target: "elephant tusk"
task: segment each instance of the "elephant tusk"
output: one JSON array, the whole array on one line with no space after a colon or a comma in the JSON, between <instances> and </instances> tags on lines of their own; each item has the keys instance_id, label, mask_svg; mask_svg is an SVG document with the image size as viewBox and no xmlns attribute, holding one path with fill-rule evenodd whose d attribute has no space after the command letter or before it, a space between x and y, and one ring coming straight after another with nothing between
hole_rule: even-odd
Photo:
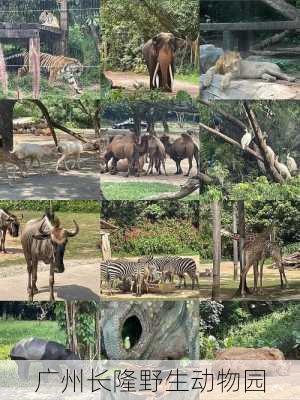
<instances>
[{"instance_id":1,"label":"elephant tusk","mask_svg":"<svg viewBox=\"0 0 300 400\"><path fill-rule=\"evenodd\" d=\"M158 72L159 66L160 65L158 61L156 67L153 77L153 79L152 83L154 87L157 87L156 78Z\"/></svg>"},{"instance_id":2,"label":"elephant tusk","mask_svg":"<svg viewBox=\"0 0 300 400\"><path fill-rule=\"evenodd\" d=\"M174 79L171 65L169 65L169 69L171 81L171 91L173 91L173 89Z\"/></svg>"}]
</instances>

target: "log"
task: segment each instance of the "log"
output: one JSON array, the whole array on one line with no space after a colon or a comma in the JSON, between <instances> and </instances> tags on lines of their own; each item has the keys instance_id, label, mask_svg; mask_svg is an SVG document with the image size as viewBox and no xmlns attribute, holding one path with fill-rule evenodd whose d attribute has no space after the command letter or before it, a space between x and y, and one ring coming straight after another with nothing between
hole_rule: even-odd
<instances>
[{"instance_id":1,"label":"log","mask_svg":"<svg viewBox=\"0 0 300 400\"><path fill-rule=\"evenodd\" d=\"M256 44L251 47L250 52L251 52L254 50L260 50L264 48L279 42L281 40L289 34L291 32L288 30L285 31L280 33L278 33Z\"/></svg>"}]
</instances>

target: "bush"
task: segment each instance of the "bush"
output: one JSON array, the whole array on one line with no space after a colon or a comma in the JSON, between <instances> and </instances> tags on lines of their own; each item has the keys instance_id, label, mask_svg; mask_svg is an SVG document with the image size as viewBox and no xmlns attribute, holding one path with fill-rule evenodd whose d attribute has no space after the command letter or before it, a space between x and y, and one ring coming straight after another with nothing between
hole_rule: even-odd
<instances>
[{"instance_id":1,"label":"bush","mask_svg":"<svg viewBox=\"0 0 300 400\"><path fill-rule=\"evenodd\" d=\"M39 201L41 200L16 201L12 201L8 200L6 201L2 200L0 203L0 208L8 209L12 211L24 210L41 211L45 211L45 209L49 209L51 203L54 211L61 212L76 212L95 213L99 213L99 202L92 200L80 200L70 201L65 200L57 201L55 200L51 202L47 200Z\"/></svg>"},{"instance_id":2,"label":"bush","mask_svg":"<svg viewBox=\"0 0 300 400\"><path fill-rule=\"evenodd\" d=\"M111 236L111 242L113 253L132 255L139 255L146 254L150 255L169 254L183 254L198 253L199 249L199 241L198 230L192 226L190 221L175 219L165 219L154 224L147 221L140 223L138 228L133 227L125 231L119 231ZM152 209L151 212L154 220L161 211Z\"/></svg>"},{"instance_id":3,"label":"bush","mask_svg":"<svg viewBox=\"0 0 300 400\"><path fill-rule=\"evenodd\" d=\"M265 346L278 348L285 354L292 352L295 347L300 344L300 305L296 304L292 304L282 311L276 311L271 314L260 319L236 326L230 330L228 335L223 342L224 347L238 346L245 347L252 347L256 348Z\"/></svg>"}]
</instances>

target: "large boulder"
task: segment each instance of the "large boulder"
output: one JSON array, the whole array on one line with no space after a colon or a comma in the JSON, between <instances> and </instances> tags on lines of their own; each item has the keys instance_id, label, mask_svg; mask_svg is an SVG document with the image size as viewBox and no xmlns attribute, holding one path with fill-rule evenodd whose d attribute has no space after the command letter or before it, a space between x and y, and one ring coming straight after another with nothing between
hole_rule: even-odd
<instances>
[{"instance_id":1,"label":"large boulder","mask_svg":"<svg viewBox=\"0 0 300 400\"><path fill-rule=\"evenodd\" d=\"M228 349L222 350L216 353L216 361L213 362L212 369L215 375L218 375L219 371L224 370L229 370L240 374L240 376L244 376L247 370L264 370L267 376L287 375L289 372L289 366L283 354L279 349L266 347L260 348L233 347Z\"/></svg>"},{"instance_id":2,"label":"large boulder","mask_svg":"<svg viewBox=\"0 0 300 400\"><path fill-rule=\"evenodd\" d=\"M212 44L206 44L200 46L200 72L201 74L205 74L209 68L211 68L224 53L223 49L221 48L216 47Z\"/></svg>"},{"instance_id":3,"label":"large boulder","mask_svg":"<svg viewBox=\"0 0 300 400\"><path fill-rule=\"evenodd\" d=\"M216 359L219 360L285 360L283 353L279 349L266 347L260 348L251 348L237 347L234 347L223 350L216 352Z\"/></svg>"}]
</instances>

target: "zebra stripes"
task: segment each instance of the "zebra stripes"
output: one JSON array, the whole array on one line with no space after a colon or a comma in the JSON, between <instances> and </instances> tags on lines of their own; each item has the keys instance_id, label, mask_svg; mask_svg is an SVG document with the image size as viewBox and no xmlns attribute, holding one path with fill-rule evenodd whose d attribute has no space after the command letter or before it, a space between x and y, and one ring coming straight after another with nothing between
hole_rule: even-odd
<instances>
[{"instance_id":1,"label":"zebra stripes","mask_svg":"<svg viewBox=\"0 0 300 400\"><path fill-rule=\"evenodd\" d=\"M118 279L123 281L128 280L131 282L131 292L135 283L136 287L136 291L137 295L141 295L142 286L144 281L149 279L151 275L153 275L155 269L150 262L147 266L145 263L128 261L129 260L109 260L100 263L100 276L101 286L104 279L107 283L111 295L114 284Z\"/></svg>"},{"instance_id":2,"label":"zebra stripes","mask_svg":"<svg viewBox=\"0 0 300 400\"><path fill-rule=\"evenodd\" d=\"M158 271L162 272L164 281L168 277L172 281L175 274L179 277L179 287L181 287L181 282L184 281L184 287L186 287L186 281L185 276L188 275L192 281L192 289L194 289L196 282L199 288L199 281L198 279L196 262L191 258L187 258L176 256L169 256L154 258L150 256L148 257L143 257L138 260L140 262L150 263L156 267Z\"/></svg>"}]
</instances>

